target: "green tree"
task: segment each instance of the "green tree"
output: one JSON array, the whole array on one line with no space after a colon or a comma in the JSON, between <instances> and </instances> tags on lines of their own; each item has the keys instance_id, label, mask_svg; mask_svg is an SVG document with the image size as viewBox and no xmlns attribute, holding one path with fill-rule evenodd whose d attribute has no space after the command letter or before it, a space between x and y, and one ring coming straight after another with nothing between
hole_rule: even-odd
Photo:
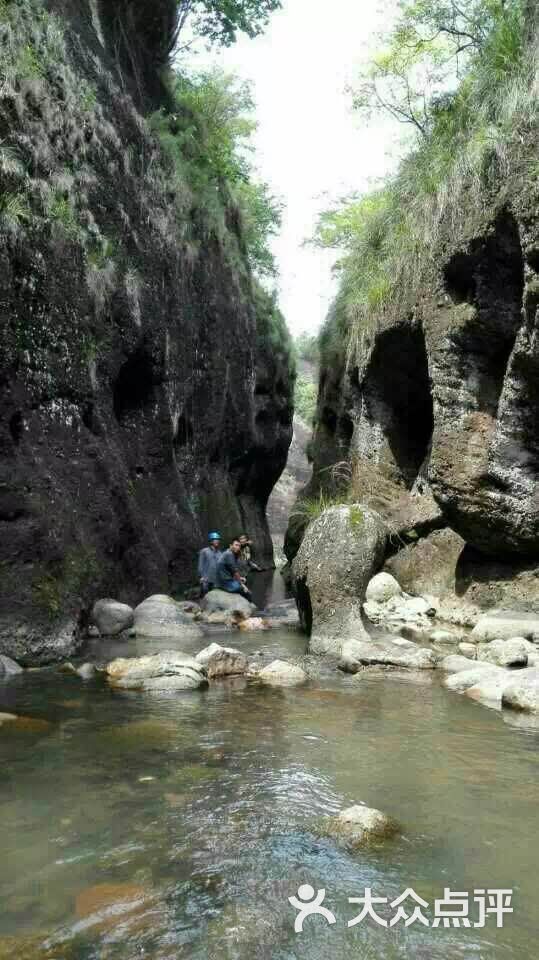
<instances>
[{"instance_id":1,"label":"green tree","mask_svg":"<svg viewBox=\"0 0 539 960\"><path fill-rule=\"evenodd\" d=\"M193 32L211 42L229 46L236 41L238 33L243 33L252 38L263 32L267 25L270 15L282 6L281 0L179 0L177 15L177 36L189 26Z\"/></svg>"},{"instance_id":2,"label":"green tree","mask_svg":"<svg viewBox=\"0 0 539 960\"><path fill-rule=\"evenodd\" d=\"M355 107L368 116L377 111L385 111L400 122L411 125L423 138L429 135L435 122L438 102L444 105L449 94L455 90L473 59L491 47L491 68L504 72L511 61L516 62L521 54L522 36L523 0L401 0L395 24L386 36L383 49L372 58L353 92Z\"/></svg>"}]
</instances>

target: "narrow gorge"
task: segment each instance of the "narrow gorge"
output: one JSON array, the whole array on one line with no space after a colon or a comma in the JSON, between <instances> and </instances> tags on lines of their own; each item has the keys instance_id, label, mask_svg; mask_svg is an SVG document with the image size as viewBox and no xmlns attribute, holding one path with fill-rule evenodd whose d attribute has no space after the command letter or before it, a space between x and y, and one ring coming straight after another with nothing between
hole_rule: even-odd
<instances>
[{"instance_id":1,"label":"narrow gorge","mask_svg":"<svg viewBox=\"0 0 539 960\"><path fill-rule=\"evenodd\" d=\"M538 940L536 831L539 724L539 23L537 0L358 0L0 0L0 873L0 960L531 960Z\"/></svg>"}]
</instances>

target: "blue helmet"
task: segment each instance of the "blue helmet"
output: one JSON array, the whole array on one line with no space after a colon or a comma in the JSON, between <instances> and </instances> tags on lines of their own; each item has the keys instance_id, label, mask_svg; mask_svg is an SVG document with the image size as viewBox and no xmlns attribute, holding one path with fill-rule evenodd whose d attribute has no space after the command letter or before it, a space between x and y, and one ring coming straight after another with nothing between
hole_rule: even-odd
<instances>
[{"instance_id":1,"label":"blue helmet","mask_svg":"<svg viewBox=\"0 0 539 960\"><path fill-rule=\"evenodd\" d=\"M210 542L218 540L221 540L221 536L220 533L213 531L215 532L211 532L208 536L208 541Z\"/></svg>"}]
</instances>

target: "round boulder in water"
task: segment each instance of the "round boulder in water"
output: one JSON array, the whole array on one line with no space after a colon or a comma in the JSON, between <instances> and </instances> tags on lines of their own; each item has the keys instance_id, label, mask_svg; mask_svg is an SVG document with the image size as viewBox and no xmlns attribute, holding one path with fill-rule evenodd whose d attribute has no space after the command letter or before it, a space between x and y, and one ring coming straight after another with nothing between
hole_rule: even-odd
<instances>
[{"instance_id":1,"label":"round boulder in water","mask_svg":"<svg viewBox=\"0 0 539 960\"><path fill-rule=\"evenodd\" d=\"M133 628L136 635L153 639L166 638L176 640L192 640L204 637L202 631L185 612L182 605L169 596L165 595L153 595L145 600L135 608Z\"/></svg>"},{"instance_id":2,"label":"round boulder in water","mask_svg":"<svg viewBox=\"0 0 539 960\"><path fill-rule=\"evenodd\" d=\"M91 618L93 623L97 628L101 636L116 636L124 630L130 628L133 624L133 609L128 605L110 598L106 598L97 601L94 605Z\"/></svg>"}]
</instances>

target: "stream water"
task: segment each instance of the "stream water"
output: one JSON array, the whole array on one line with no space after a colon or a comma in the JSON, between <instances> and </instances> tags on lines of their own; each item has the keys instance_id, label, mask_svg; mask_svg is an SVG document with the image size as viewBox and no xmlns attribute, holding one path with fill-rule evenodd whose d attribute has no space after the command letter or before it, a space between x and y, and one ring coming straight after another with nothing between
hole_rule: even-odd
<instances>
[{"instance_id":1,"label":"stream water","mask_svg":"<svg viewBox=\"0 0 539 960\"><path fill-rule=\"evenodd\" d=\"M537 946L537 731L445 690L434 673L413 675L370 670L352 679L319 664L305 688L271 690L240 679L216 682L205 691L163 696L112 691L101 681L86 683L53 670L30 672L0 687L0 709L48 722L19 729L0 727L0 960L136 960L298 958L348 960L532 960ZM317 820L360 800L395 816L403 826L402 837L352 854L318 833ZM502 929L490 915L484 927L432 928L434 899L443 897L444 887L469 893L474 922L473 888L512 888L514 913L505 916ZM365 888L392 901L411 886L430 906L424 912L431 923L381 927L371 919L349 928L346 923L361 911L347 899L363 896ZM211 637L269 658L304 656L305 638L285 628L265 634ZM302 934L293 932L296 912L287 901L303 883L326 890L325 903L337 920L330 926L319 916L306 919ZM121 643L125 655L142 653L140 640ZM389 918L395 911L381 905L379 915Z\"/></svg>"}]
</instances>

